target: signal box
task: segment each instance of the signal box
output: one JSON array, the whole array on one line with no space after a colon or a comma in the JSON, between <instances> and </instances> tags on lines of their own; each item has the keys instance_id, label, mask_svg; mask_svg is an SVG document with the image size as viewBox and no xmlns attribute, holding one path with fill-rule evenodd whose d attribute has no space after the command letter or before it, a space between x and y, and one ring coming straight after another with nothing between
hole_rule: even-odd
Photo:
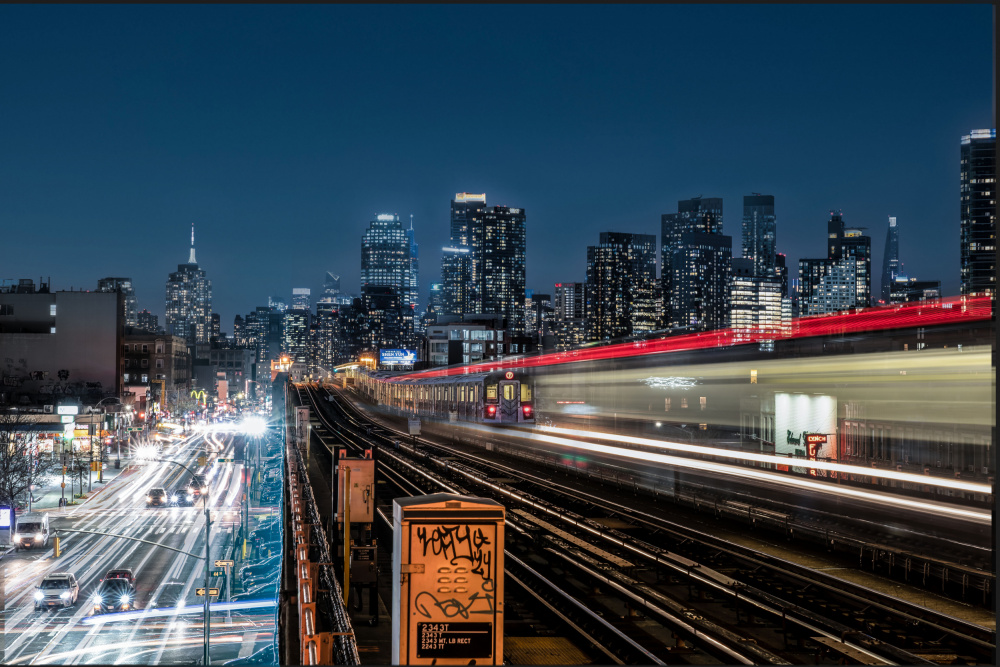
<instances>
[{"instance_id":1,"label":"signal box","mask_svg":"<svg viewBox=\"0 0 1000 667\"><path fill-rule=\"evenodd\" d=\"M337 522L342 523L345 510L344 503L345 499L344 486L346 477L345 470L350 467L350 524L370 524L374 521L375 501L375 463L373 459L360 459L342 458L338 460L337 473Z\"/></svg>"},{"instance_id":2,"label":"signal box","mask_svg":"<svg viewBox=\"0 0 1000 667\"><path fill-rule=\"evenodd\" d=\"M391 614L393 626L392 665L499 665L503 663L503 555L505 508L494 500L448 494L434 494L426 496L394 499L393 594Z\"/></svg>"}]
</instances>

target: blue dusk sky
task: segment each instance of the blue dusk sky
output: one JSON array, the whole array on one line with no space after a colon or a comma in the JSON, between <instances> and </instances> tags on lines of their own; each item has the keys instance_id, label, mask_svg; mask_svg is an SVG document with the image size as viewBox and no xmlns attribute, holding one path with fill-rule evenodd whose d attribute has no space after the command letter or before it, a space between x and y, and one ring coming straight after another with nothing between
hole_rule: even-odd
<instances>
[{"instance_id":1,"label":"blue dusk sky","mask_svg":"<svg viewBox=\"0 0 1000 667\"><path fill-rule=\"evenodd\" d=\"M921 279L938 279L949 296L959 291L959 147L962 134L994 125L993 12L991 5L775 5L177 5L3 5L0 10L0 212L3 232L0 279L51 277L53 289L93 289L101 276L132 276L140 306L163 317L166 277L188 258L190 224L197 226L197 258L210 277L223 330L231 333L233 318L301 286L319 292L325 271L341 274L345 291L359 292L360 241L369 221L382 211L413 219L420 250L421 310L430 284L440 279L440 248L448 243L449 200L459 191L487 193L488 203L523 207L527 214L527 287L550 293L555 282L584 280L587 246L608 230L659 235L660 216L694 195L724 197L724 228L739 255L743 195L755 192L775 195L779 252L786 252L794 276L799 258L823 256L828 211L841 208L848 225L866 227L873 238L873 291L877 294L888 215L897 217L904 271Z\"/></svg>"}]
</instances>

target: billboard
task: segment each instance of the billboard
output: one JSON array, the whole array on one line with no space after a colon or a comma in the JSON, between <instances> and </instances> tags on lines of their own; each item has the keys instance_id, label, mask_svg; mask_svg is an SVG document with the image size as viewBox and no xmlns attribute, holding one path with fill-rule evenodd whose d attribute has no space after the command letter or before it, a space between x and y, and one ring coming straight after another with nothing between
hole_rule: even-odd
<instances>
[{"instance_id":1,"label":"billboard","mask_svg":"<svg viewBox=\"0 0 1000 667\"><path fill-rule=\"evenodd\" d=\"M836 451L832 448L837 430L837 400L835 396L795 393L775 393L775 451L779 454L788 454L811 458L824 457L836 457Z\"/></svg>"},{"instance_id":2,"label":"billboard","mask_svg":"<svg viewBox=\"0 0 1000 667\"><path fill-rule=\"evenodd\" d=\"M417 360L417 352L413 350L397 349L384 349L380 351L380 365L413 365Z\"/></svg>"}]
</instances>

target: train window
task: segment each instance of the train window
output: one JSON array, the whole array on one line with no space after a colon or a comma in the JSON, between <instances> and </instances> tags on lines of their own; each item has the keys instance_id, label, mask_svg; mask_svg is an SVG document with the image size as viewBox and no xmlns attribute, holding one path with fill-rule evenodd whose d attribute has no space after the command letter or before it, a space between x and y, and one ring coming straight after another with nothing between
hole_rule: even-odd
<instances>
[{"instance_id":1,"label":"train window","mask_svg":"<svg viewBox=\"0 0 1000 667\"><path fill-rule=\"evenodd\" d=\"M532 400L531 391L531 385L522 382L520 386L521 402L529 402Z\"/></svg>"},{"instance_id":2,"label":"train window","mask_svg":"<svg viewBox=\"0 0 1000 667\"><path fill-rule=\"evenodd\" d=\"M512 384L504 384L503 389L503 396L504 400L514 400L514 390Z\"/></svg>"},{"instance_id":3,"label":"train window","mask_svg":"<svg viewBox=\"0 0 1000 667\"><path fill-rule=\"evenodd\" d=\"M497 385L490 385L486 387L486 398L489 400L497 400Z\"/></svg>"},{"instance_id":4,"label":"train window","mask_svg":"<svg viewBox=\"0 0 1000 667\"><path fill-rule=\"evenodd\" d=\"M459 392L459 400L464 402L466 400L465 393L465 386L461 386Z\"/></svg>"}]
</instances>

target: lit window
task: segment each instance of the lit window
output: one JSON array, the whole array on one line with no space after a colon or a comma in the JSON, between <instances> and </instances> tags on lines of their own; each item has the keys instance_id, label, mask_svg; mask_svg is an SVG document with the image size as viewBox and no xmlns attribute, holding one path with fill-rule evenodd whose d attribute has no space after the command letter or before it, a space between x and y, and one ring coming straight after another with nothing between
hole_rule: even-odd
<instances>
[{"instance_id":1,"label":"lit window","mask_svg":"<svg viewBox=\"0 0 1000 667\"><path fill-rule=\"evenodd\" d=\"M50 326L50 334L55 334L56 332L56 327L52 326L51 328Z\"/></svg>"},{"instance_id":2,"label":"lit window","mask_svg":"<svg viewBox=\"0 0 1000 667\"><path fill-rule=\"evenodd\" d=\"M55 317L56 315L57 308L56 304L50 304L50 316Z\"/></svg>"}]
</instances>

